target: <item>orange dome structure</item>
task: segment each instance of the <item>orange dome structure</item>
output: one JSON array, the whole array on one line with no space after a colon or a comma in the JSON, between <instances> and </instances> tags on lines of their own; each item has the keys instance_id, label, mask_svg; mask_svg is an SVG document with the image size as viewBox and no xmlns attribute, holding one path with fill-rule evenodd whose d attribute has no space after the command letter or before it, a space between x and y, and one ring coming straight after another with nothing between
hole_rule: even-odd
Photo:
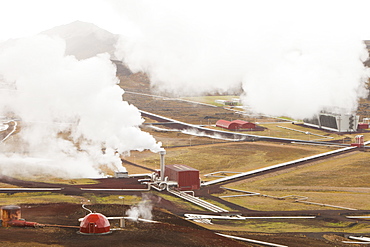
<instances>
[{"instance_id":1,"label":"orange dome structure","mask_svg":"<svg viewBox=\"0 0 370 247\"><path fill-rule=\"evenodd\" d=\"M79 233L89 235L96 235L107 234L111 233L110 228L110 224L107 218L103 215L99 213L90 213L84 217L80 224L80 229Z\"/></svg>"}]
</instances>

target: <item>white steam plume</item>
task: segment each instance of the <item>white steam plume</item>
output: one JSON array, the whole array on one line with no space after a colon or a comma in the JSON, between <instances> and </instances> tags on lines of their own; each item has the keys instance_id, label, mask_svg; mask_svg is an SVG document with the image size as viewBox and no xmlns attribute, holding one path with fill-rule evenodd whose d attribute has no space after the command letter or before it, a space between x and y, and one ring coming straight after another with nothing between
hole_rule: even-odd
<instances>
[{"instance_id":1,"label":"white steam plume","mask_svg":"<svg viewBox=\"0 0 370 247\"><path fill-rule=\"evenodd\" d=\"M122 100L123 91L117 84L116 69L109 59L109 54L101 54L96 57L79 61L74 56L64 56L65 44L62 40L40 35L15 41L12 45L0 48L0 73L3 87L0 91L0 115L10 114L21 119L19 137L19 141L13 149L7 141L2 144L1 148L3 152L0 156L0 174L10 175L16 172L26 175L33 172L51 174L63 177L99 176L101 164L113 169L122 169L119 155L127 153L131 150L150 149L157 152L160 146L150 134L141 131L138 127L143 121L137 108ZM31 157L36 158L31 160L23 157Z\"/></svg>"},{"instance_id":2,"label":"white steam plume","mask_svg":"<svg viewBox=\"0 0 370 247\"><path fill-rule=\"evenodd\" d=\"M132 220L136 221L140 218L148 220L151 220L152 218L152 212L153 206L151 201L147 195L145 194L144 194L142 199L138 204L133 206L129 209L126 212L127 216Z\"/></svg>"},{"instance_id":3,"label":"white steam plume","mask_svg":"<svg viewBox=\"0 0 370 247\"><path fill-rule=\"evenodd\" d=\"M251 106L254 111L274 115L285 115L298 118L310 117L325 107L340 107L352 110L356 108L358 98L367 94L364 84L368 77L368 73L362 63L369 57L364 44L355 32L356 26L350 26L346 17L350 18L363 8L360 1L353 1L350 5L333 1L293 1L289 0L275 1L224 0L218 1L197 1L191 0L183 1L159 0L117 1L111 0L124 17L138 27L138 32L122 38L118 46L117 57L121 58L135 71L144 71L148 73L154 88L177 95L202 94L211 92L225 92L242 87L244 93L242 97L244 104ZM352 18L350 23L357 23Z\"/></svg>"}]
</instances>

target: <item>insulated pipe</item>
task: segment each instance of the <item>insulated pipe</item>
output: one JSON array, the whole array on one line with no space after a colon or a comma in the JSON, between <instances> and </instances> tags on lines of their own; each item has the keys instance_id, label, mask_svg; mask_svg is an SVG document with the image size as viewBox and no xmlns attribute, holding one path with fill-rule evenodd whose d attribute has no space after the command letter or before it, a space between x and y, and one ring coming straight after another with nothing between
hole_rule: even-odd
<instances>
[{"instance_id":1,"label":"insulated pipe","mask_svg":"<svg viewBox=\"0 0 370 247\"><path fill-rule=\"evenodd\" d=\"M159 152L160 156L160 180L163 181L164 181L165 173L165 162L164 157L166 153L167 152L163 149Z\"/></svg>"},{"instance_id":2,"label":"insulated pipe","mask_svg":"<svg viewBox=\"0 0 370 247\"><path fill-rule=\"evenodd\" d=\"M8 226L19 227L43 227L44 225L34 222L30 222L22 220L13 220L9 222L8 221Z\"/></svg>"}]
</instances>

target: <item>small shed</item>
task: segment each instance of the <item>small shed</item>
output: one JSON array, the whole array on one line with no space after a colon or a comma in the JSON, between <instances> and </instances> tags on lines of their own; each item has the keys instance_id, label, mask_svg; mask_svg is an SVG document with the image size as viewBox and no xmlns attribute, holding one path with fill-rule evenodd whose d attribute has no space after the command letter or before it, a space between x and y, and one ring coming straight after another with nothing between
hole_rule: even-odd
<instances>
[{"instance_id":1,"label":"small shed","mask_svg":"<svg viewBox=\"0 0 370 247\"><path fill-rule=\"evenodd\" d=\"M174 164L172 165L166 165L165 170L165 176L166 178L167 176L170 181L174 181L178 183L178 189L183 191L188 190L196 190L200 189L200 183L199 170L196 169L186 165L178 164Z\"/></svg>"}]
</instances>

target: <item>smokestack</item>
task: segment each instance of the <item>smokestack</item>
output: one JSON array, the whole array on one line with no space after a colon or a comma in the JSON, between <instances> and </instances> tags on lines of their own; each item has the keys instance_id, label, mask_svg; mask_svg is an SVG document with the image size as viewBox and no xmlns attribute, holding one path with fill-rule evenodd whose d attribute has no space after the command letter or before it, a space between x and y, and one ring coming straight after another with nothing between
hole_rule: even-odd
<instances>
[{"instance_id":1,"label":"smokestack","mask_svg":"<svg viewBox=\"0 0 370 247\"><path fill-rule=\"evenodd\" d=\"M159 152L160 154L160 173L161 181L164 181L165 166L165 162L164 157L166 153L167 152L163 149Z\"/></svg>"}]
</instances>

